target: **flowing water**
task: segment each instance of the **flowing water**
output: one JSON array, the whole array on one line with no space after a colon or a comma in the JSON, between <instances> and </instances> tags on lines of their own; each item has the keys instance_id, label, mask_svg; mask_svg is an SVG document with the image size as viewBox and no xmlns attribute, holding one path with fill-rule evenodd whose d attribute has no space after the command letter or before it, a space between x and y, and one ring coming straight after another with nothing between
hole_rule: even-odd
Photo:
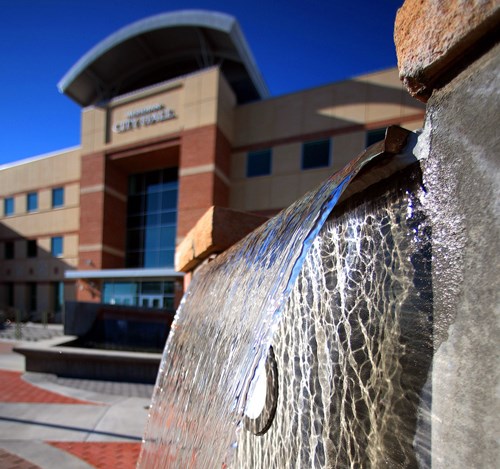
<instances>
[{"instance_id":1,"label":"flowing water","mask_svg":"<svg viewBox=\"0 0 500 469\"><path fill-rule=\"evenodd\" d=\"M422 249L424 243L416 195L399 191L396 196L387 196L377 210L364 208L346 214L333 224L327 219L346 186L375 155L367 151L342 171L207 265L194 278L180 306L163 355L138 467L142 468L301 467L367 467L370 460L379 468L382 462L392 462L387 467L409 467L407 463L425 459L425 451L412 450L415 438L425 440L419 447L426 448L426 432L419 430L419 394L426 377L411 372L422 348L426 347L425 315L423 327L421 294L427 286L426 278L414 273L427 271ZM258 399L258 380L271 344L276 347L279 388L276 420L267 434L258 437L241 428L245 413L256 413L252 407ZM418 323L419 338L406 333ZM413 342L425 343L415 351ZM402 318L403 311L408 311L410 319Z\"/></svg>"}]
</instances>

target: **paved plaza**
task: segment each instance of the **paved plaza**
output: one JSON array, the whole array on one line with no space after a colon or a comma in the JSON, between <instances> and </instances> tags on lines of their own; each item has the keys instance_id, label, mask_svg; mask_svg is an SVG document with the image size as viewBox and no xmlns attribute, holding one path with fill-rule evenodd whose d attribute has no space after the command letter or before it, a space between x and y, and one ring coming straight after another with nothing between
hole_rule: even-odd
<instances>
[{"instance_id":1,"label":"paved plaza","mask_svg":"<svg viewBox=\"0 0 500 469\"><path fill-rule=\"evenodd\" d=\"M135 467L139 453L141 439L149 408L153 385L63 378L52 375L24 372L24 357L16 353L12 349L29 341L45 340L62 334L62 328L54 326L33 325L23 326L23 340L17 340L15 326L0 331L0 468L5 469L47 469L62 468L66 469L113 468L127 469Z\"/></svg>"}]
</instances>

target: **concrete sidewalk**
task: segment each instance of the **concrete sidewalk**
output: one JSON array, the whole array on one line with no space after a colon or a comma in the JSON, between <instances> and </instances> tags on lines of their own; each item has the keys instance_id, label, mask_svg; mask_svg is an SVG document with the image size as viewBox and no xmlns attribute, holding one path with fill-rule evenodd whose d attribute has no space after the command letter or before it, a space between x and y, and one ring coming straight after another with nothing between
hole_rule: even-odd
<instances>
[{"instance_id":1,"label":"concrete sidewalk","mask_svg":"<svg viewBox=\"0 0 500 469\"><path fill-rule=\"evenodd\" d=\"M0 467L21 469L36 468L45 469L134 468L138 457L143 430L147 417L153 385L126 383L116 383L88 380L65 379L39 373L24 373L24 357L12 352L12 348L23 343L6 339L0 341Z\"/></svg>"}]
</instances>

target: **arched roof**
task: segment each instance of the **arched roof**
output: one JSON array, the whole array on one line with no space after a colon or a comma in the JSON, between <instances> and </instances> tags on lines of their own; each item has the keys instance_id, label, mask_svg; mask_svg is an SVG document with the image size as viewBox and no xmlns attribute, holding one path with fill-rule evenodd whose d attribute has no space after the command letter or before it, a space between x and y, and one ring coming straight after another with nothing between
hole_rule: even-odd
<instances>
[{"instance_id":1,"label":"arched roof","mask_svg":"<svg viewBox=\"0 0 500 469\"><path fill-rule=\"evenodd\" d=\"M81 105L86 106L98 103L126 93L211 66L218 65L241 103L256 100L268 96L269 92L238 24L234 17L222 13L199 10L184 10L156 15L133 23L112 34L99 43L78 60L58 83L59 90Z\"/></svg>"}]
</instances>

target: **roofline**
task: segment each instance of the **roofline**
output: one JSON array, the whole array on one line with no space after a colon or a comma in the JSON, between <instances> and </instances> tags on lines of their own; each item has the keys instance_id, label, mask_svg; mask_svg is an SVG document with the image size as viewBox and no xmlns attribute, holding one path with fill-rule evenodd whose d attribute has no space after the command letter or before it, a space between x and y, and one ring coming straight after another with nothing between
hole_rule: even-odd
<instances>
[{"instance_id":1,"label":"roofline","mask_svg":"<svg viewBox=\"0 0 500 469\"><path fill-rule=\"evenodd\" d=\"M62 154L67 153L81 149L81 146L76 146L70 147L63 149L54 151L43 154L25 158L23 159L1 165L0 166L0 171L8 169L25 164L32 163L32 162L57 156Z\"/></svg>"},{"instance_id":2,"label":"roofline","mask_svg":"<svg viewBox=\"0 0 500 469\"><path fill-rule=\"evenodd\" d=\"M258 68L256 62L237 21L234 17L223 13L205 10L180 10L156 15L137 21L120 29L107 37L96 45L80 58L69 70L59 82L57 86L60 92L64 94L76 78L89 66L102 55L124 41L146 32L168 27L183 26L191 26L206 27L224 32L232 38L246 68L252 79L254 85L262 98L269 97L270 93Z\"/></svg>"}]
</instances>

